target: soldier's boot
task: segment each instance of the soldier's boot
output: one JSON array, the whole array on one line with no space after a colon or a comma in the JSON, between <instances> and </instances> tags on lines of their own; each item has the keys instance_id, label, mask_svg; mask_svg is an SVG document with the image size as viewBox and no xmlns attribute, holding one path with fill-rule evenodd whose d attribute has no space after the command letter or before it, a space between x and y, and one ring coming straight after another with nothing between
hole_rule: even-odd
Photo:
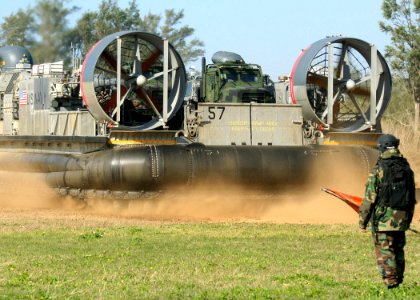
<instances>
[{"instance_id":1,"label":"soldier's boot","mask_svg":"<svg viewBox=\"0 0 420 300\"><path fill-rule=\"evenodd\" d=\"M383 278L384 282L388 289L398 288L397 287L399 286L400 282L397 278L396 276L392 276L395 274L386 274L389 275Z\"/></svg>"},{"instance_id":2,"label":"soldier's boot","mask_svg":"<svg viewBox=\"0 0 420 300\"><path fill-rule=\"evenodd\" d=\"M387 289L393 289L399 287L399 283L394 283L396 284L388 285L387 284Z\"/></svg>"}]
</instances>

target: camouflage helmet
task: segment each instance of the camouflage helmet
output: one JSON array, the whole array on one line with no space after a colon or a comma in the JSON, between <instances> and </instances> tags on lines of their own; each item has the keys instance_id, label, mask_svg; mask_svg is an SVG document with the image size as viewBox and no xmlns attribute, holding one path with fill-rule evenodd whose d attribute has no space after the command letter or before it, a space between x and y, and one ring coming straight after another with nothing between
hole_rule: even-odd
<instances>
[{"instance_id":1,"label":"camouflage helmet","mask_svg":"<svg viewBox=\"0 0 420 300\"><path fill-rule=\"evenodd\" d=\"M394 148L398 148L400 141L399 139L398 139L394 136L390 134L385 134L378 138L378 149L382 152L386 151L387 149Z\"/></svg>"}]
</instances>

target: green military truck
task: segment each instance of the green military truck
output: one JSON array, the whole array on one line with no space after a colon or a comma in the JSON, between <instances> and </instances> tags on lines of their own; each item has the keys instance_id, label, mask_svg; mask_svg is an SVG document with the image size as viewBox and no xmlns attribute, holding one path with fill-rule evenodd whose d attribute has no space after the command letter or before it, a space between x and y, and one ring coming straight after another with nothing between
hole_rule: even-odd
<instances>
[{"instance_id":1,"label":"green military truck","mask_svg":"<svg viewBox=\"0 0 420 300\"><path fill-rule=\"evenodd\" d=\"M268 76L264 76L260 66L256 64L249 64L245 63L241 56L235 53L223 51L218 51L212 57L213 64L206 65L205 59L203 59L202 66L202 78L200 96L201 100L205 102L234 103L248 103L252 102L263 103L274 103L275 99L272 86L270 85Z\"/></svg>"},{"instance_id":2,"label":"green military truck","mask_svg":"<svg viewBox=\"0 0 420 300\"><path fill-rule=\"evenodd\" d=\"M268 76L263 75L260 65L245 63L240 55L230 52L215 52L212 58L213 64L206 64L205 59L202 60L202 70L201 78L191 74L187 85L184 110L184 130L183 135L194 141L207 145L299 145L303 145L302 132L302 110L301 106L276 103L274 91L274 86L270 81Z\"/></svg>"}]
</instances>

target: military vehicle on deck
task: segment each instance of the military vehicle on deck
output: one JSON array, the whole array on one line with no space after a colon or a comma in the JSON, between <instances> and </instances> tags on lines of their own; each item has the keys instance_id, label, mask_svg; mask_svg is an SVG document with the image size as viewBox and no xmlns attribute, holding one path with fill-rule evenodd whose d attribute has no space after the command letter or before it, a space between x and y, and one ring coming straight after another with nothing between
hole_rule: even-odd
<instances>
[{"instance_id":1,"label":"military vehicle on deck","mask_svg":"<svg viewBox=\"0 0 420 300\"><path fill-rule=\"evenodd\" d=\"M260 103L275 103L274 94L272 88L268 87L267 76L264 76L260 66L256 64L246 64L242 57L238 54L224 51L219 51L214 54L212 58L213 64L205 65L205 60L203 60L202 67L203 71L201 87L201 98L206 102L215 102L246 103L253 102Z\"/></svg>"}]
</instances>

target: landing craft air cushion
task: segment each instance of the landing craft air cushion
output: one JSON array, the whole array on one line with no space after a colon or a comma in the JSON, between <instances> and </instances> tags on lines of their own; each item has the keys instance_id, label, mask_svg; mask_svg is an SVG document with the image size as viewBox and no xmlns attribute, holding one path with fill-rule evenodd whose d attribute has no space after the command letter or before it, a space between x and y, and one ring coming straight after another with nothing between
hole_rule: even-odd
<instances>
[{"instance_id":1,"label":"landing craft air cushion","mask_svg":"<svg viewBox=\"0 0 420 300\"><path fill-rule=\"evenodd\" d=\"M106 36L91 49L81 65L78 55L74 55L72 72L65 71L63 62L34 65L30 53L22 47L4 47L0 49L1 70L0 77L0 169L43 173L48 184L62 195L70 195L82 198L101 195L116 198L136 198L147 192L166 190L176 187L192 189L198 185L215 186L220 183L245 186L251 189L266 190L284 190L320 180L327 184L360 178L364 181L378 154L372 147L381 131L380 120L390 100L391 80L389 69L384 59L374 46L359 39L342 37L328 37L308 46L299 56L290 75L273 82L263 73L259 65L246 63L239 54L222 51L213 55L213 63L207 65L203 58L201 74L187 74L181 57L168 41L150 33L128 30Z\"/></svg>"}]
</instances>

